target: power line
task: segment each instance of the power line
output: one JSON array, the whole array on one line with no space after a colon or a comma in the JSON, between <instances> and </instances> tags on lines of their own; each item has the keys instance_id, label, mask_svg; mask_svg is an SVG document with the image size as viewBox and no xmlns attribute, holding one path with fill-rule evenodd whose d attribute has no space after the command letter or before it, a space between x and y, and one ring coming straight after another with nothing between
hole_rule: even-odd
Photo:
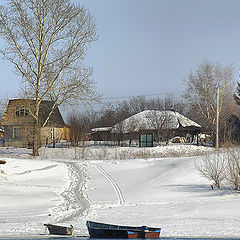
<instances>
[{"instance_id":1,"label":"power line","mask_svg":"<svg viewBox=\"0 0 240 240\"><path fill-rule=\"evenodd\" d=\"M89 104L93 107L96 106L100 106L105 104L110 103L113 105L117 105L118 104L124 99L129 99L137 97L155 97L160 96L164 97L173 95L173 97L176 101L176 99L181 99L181 95L183 94L183 91L176 91L174 92L170 92L151 94L143 94L135 95L125 96L121 96L105 97L101 98L102 102L98 103L93 103ZM179 96L176 96L177 95Z\"/></svg>"},{"instance_id":2,"label":"power line","mask_svg":"<svg viewBox=\"0 0 240 240\"><path fill-rule=\"evenodd\" d=\"M138 97L154 97L158 96L179 95L183 93L183 91L177 91L173 92L166 92L151 94L144 94L134 95L124 96L120 96L104 97L100 99L104 100L113 100L128 99ZM105 101L101 103L92 103L89 105L100 105L106 103L106 101ZM6 100L6 98L0 98L0 101L4 101ZM12 98L7 98L7 99L8 100Z\"/></svg>"},{"instance_id":3,"label":"power line","mask_svg":"<svg viewBox=\"0 0 240 240\"><path fill-rule=\"evenodd\" d=\"M105 100L118 99L120 99L131 98L143 96L145 97L158 96L168 95L175 94L179 94L181 93L182 95L182 91L177 91L175 92L162 93L150 94L142 94L129 96L125 96L111 97L105 97L101 99Z\"/></svg>"}]
</instances>

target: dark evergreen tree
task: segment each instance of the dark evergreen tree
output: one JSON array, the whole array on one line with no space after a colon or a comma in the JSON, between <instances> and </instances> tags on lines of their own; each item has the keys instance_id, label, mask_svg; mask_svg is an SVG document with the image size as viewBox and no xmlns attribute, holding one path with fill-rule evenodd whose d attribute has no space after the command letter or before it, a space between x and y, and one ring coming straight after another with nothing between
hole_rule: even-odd
<instances>
[{"instance_id":1,"label":"dark evergreen tree","mask_svg":"<svg viewBox=\"0 0 240 240\"><path fill-rule=\"evenodd\" d=\"M236 94L234 94L234 98L237 104L240 105L240 83L238 82L238 86L237 86L237 95ZM238 96L237 96L238 95Z\"/></svg>"}]
</instances>

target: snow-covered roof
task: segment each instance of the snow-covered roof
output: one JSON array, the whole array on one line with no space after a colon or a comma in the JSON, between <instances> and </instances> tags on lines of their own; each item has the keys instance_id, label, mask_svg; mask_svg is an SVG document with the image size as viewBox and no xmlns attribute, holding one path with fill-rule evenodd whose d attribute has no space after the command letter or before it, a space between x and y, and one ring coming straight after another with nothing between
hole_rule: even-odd
<instances>
[{"instance_id":1,"label":"snow-covered roof","mask_svg":"<svg viewBox=\"0 0 240 240\"><path fill-rule=\"evenodd\" d=\"M181 126L186 127L192 126L201 128L201 126L195 122L191 120L179 113L175 111L171 111L149 110L145 110L130 117L120 122L113 126L111 132L121 132L125 133L137 131L142 130L165 129L177 129Z\"/></svg>"},{"instance_id":2,"label":"snow-covered roof","mask_svg":"<svg viewBox=\"0 0 240 240\"><path fill-rule=\"evenodd\" d=\"M111 130L111 127L101 127L99 128L94 128L90 130L93 132L106 132Z\"/></svg>"}]
</instances>

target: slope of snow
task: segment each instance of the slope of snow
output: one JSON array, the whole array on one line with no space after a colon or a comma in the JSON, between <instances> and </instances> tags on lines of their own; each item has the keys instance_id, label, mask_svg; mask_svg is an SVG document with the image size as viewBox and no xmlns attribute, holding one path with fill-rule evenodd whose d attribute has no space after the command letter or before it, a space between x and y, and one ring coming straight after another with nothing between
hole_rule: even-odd
<instances>
[{"instance_id":1,"label":"slope of snow","mask_svg":"<svg viewBox=\"0 0 240 240\"><path fill-rule=\"evenodd\" d=\"M42 161L31 159L16 159L8 158L6 164L0 166L3 172L0 184L0 236L10 235L11 236L19 236L28 235L29 232L33 232L37 234L41 233L38 225L43 223L48 220L51 210L55 205L56 202L60 201L59 194L64 186L66 186L68 181L68 174L64 165L63 164L49 161Z\"/></svg>"},{"instance_id":2,"label":"slope of snow","mask_svg":"<svg viewBox=\"0 0 240 240\"><path fill-rule=\"evenodd\" d=\"M32 160L27 149L2 149L0 151L0 158L8 162L0 167L4 171L0 175L0 238L19 237L41 237L46 233L43 223L53 223L74 226L74 236L87 235L86 220L94 220L113 224L158 226L162 228L162 236L211 237L240 237L240 194L230 189L211 190L210 185L212 183L201 177L194 167L194 161L200 161L202 157L160 158L123 160L114 158L116 148L110 148L112 159L99 160L96 147L92 149L92 160L73 160L74 149L41 149L41 157ZM194 152L197 148L181 146L172 146L172 150L181 151L188 149L189 152ZM151 151L157 151L155 147ZM170 147L166 151L170 151Z\"/></svg>"},{"instance_id":3,"label":"slope of snow","mask_svg":"<svg viewBox=\"0 0 240 240\"><path fill-rule=\"evenodd\" d=\"M194 167L194 161L200 160L199 156L190 158L156 159L151 161L137 160L126 161L93 163L90 169L91 183L92 190L89 194L91 205L92 215L91 219L110 223L121 224L156 226L162 227L162 236L211 237L240 237L240 231L239 227L240 221L240 211L237 206L240 204L240 194L230 190L211 190L209 182L199 176ZM95 167L96 165L101 167L115 182L121 191L121 198L112 183Z\"/></svg>"}]
</instances>

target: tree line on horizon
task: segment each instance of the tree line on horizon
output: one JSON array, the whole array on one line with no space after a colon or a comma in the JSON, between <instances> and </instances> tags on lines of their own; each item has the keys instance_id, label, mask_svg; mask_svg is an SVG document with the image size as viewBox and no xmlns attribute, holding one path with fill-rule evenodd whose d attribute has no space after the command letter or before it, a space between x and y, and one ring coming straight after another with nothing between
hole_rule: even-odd
<instances>
[{"instance_id":1,"label":"tree line on horizon","mask_svg":"<svg viewBox=\"0 0 240 240\"><path fill-rule=\"evenodd\" d=\"M173 95L170 94L164 98L152 98L148 99L143 96L135 97L120 102L116 105L111 103L106 103L99 111L87 111L83 113L72 112L69 116L68 120L74 118L79 120L79 124L84 118L89 124L86 132L89 132L92 128L103 127L110 127L135 114L145 110L173 110L178 112L201 125L206 133L212 136L213 140L216 136L217 96L217 88L219 87L220 91L219 102L219 128L220 144L231 143L235 141L232 136L232 127L229 123L229 119L233 116L239 117L239 107L240 85L237 86L234 78L234 69L231 65L226 67L209 61L205 61L194 71L190 71L188 77L184 80L185 90L181 99L174 99ZM71 128L71 121L68 122Z\"/></svg>"},{"instance_id":2,"label":"tree line on horizon","mask_svg":"<svg viewBox=\"0 0 240 240\"><path fill-rule=\"evenodd\" d=\"M145 110L173 110L178 112L201 125L206 133L210 134L214 140L216 128L216 113L217 91L217 86L220 86L220 97L219 101L220 107L220 143L233 142L232 136L229 132L228 119L233 115L237 117L239 116L239 107L240 85L236 86L234 76L234 68L230 66L225 67L205 60L195 71L190 71L188 77L184 80L185 90L181 99L175 99L173 95L170 94L163 98L158 97L152 98L147 98L143 96L134 97L127 100L122 101L117 104L109 103L103 104L101 109L81 112L73 111L67 115L66 123L67 123L72 131L71 138L73 145L76 145L78 141L85 138L86 134L90 132L92 128L105 127L110 127L133 115ZM5 109L7 100L1 102L1 114Z\"/></svg>"}]
</instances>

